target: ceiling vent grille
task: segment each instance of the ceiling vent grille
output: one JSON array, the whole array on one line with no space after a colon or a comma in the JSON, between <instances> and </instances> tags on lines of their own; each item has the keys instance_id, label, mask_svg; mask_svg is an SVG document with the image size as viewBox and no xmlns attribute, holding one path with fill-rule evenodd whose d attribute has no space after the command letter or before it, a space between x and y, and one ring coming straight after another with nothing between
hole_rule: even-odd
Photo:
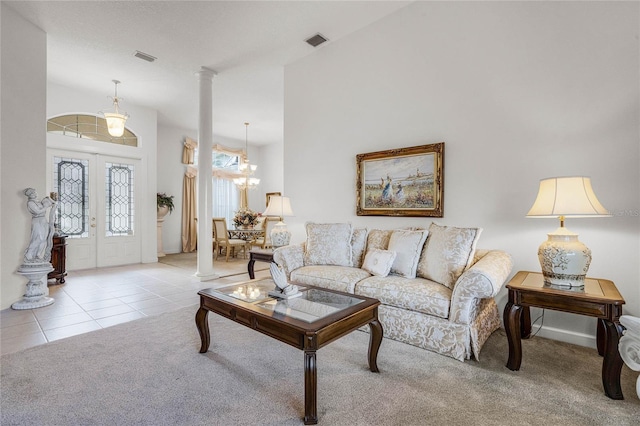
<instances>
[{"instance_id":1,"label":"ceiling vent grille","mask_svg":"<svg viewBox=\"0 0 640 426\"><path fill-rule=\"evenodd\" d=\"M305 40L308 44L314 47L316 47L325 42L329 40L328 39L320 34L321 33L317 33L317 34Z\"/></svg>"},{"instance_id":2,"label":"ceiling vent grille","mask_svg":"<svg viewBox=\"0 0 640 426\"><path fill-rule=\"evenodd\" d=\"M136 57L149 62L154 62L157 58L151 55L144 53L145 52L136 51L134 55Z\"/></svg>"}]
</instances>

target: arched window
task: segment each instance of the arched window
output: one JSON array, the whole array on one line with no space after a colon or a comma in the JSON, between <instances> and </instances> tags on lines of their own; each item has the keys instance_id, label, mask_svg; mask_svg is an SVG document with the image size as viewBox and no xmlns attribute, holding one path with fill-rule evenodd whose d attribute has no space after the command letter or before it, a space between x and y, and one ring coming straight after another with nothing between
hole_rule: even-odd
<instances>
[{"instance_id":1,"label":"arched window","mask_svg":"<svg viewBox=\"0 0 640 426\"><path fill-rule=\"evenodd\" d=\"M137 136L125 127L124 133L122 137L114 137L109 134L107 128L106 119L97 116L77 114L71 114L67 115L63 115L51 118L47 122L47 132L52 133L59 134L76 138L81 138L128 146L137 147L138 143Z\"/></svg>"}]
</instances>

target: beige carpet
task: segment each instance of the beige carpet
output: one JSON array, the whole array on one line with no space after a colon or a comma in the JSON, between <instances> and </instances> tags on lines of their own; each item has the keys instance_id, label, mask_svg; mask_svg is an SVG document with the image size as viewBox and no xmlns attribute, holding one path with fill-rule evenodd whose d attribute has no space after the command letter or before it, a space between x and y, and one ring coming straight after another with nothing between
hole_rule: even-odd
<instances>
[{"instance_id":1,"label":"beige carpet","mask_svg":"<svg viewBox=\"0 0 640 426\"><path fill-rule=\"evenodd\" d=\"M220 277L224 277L247 273L248 257L244 258L242 254L232 259L231 257L227 263L224 256L214 260L214 270ZM197 252L189 253L169 254L163 257L158 258L158 262L165 264L184 269L196 271L197 261ZM269 269L269 264L265 262L255 262L254 267L254 271L261 271Z\"/></svg>"},{"instance_id":2,"label":"beige carpet","mask_svg":"<svg viewBox=\"0 0 640 426\"><path fill-rule=\"evenodd\" d=\"M1 425L300 425L304 410L303 352L213 314L209 315L212 338L209 353L199 354L200 341L194 322L195 306L35 347L1 357ZM521 372L512 372L505 367L508 349L504 332L498 331L489 338L479 361L462 362L392 340L383 339L378 359L379 373L371 373L367 367L368 334L356 331L317 351L319 425L640 425L640 401L635 394L636 373L623 366L622 385L626 400L614 401L603 395L600 373L602 360L594 350L536 337L523 342L524 357Z\"/></svg>"}]
</instances>

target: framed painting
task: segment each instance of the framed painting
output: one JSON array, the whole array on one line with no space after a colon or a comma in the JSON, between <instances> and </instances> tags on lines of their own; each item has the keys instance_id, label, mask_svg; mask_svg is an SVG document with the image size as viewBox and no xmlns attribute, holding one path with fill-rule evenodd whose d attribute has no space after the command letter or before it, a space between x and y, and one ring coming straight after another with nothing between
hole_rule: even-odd
<instances>
[{"instance_id":1,"label":"framed painting","mask_svg":"<svg viewBox=\"0 0 640 426\"><path fill-rule=\"evenodd\" d=\"M266 207L268 207L271 195L272 196L281 196L281 192L269 192L271 193L266 193Z\"/></svg>"},{"instance_id":2,"label":"framed painting","mask_svg":"<svg viewBox=\"0 0 640 426\"><path fill-rule=\"evenodd\" d=\"M420 216L443 217L444 175L444 142L432 144L356 155L357 171L356 195L357 199L357 216L371 215L376 216Z\"/></svg>"}]
</instances>

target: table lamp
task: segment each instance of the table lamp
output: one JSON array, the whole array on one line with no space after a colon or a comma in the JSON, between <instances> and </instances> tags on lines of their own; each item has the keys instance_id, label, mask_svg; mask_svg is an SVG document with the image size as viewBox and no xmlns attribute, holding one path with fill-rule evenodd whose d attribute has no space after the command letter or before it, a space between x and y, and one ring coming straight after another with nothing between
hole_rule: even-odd
<instances>
[{"instance_id":1,"label":"table lamp","mask_svg":"<svg viewBox=\"0 0 640 426\"><path fill-rule=\"evenodd\" d=\"M539 246L538 255L545 283L553 285L571 287L582 287L592 258L590 249L578 240L578 234L572 232L564 227L565 218L608 217L612 215L601 205L592 189L590 177L554 177L541 180L537 197L526 217L541 218L560 218L560 227L553 232L548 234L548 239Z\"/></svg>"},{"instance_id":2,"label":"table lamp","mask_svg":"<svg viewBox=\"0 0 640 426\"><path fill-rule=\"evenodd\" d=\"M282 196L271 196L269 199L269 204L263 214L265 216L280 216L280 220L271 231L270 234L272 246L275 248L288 245L290 241L291 234L288 230L284 221L284 216L293 216L289 198Z\"/></svg>"}]
</instances>

